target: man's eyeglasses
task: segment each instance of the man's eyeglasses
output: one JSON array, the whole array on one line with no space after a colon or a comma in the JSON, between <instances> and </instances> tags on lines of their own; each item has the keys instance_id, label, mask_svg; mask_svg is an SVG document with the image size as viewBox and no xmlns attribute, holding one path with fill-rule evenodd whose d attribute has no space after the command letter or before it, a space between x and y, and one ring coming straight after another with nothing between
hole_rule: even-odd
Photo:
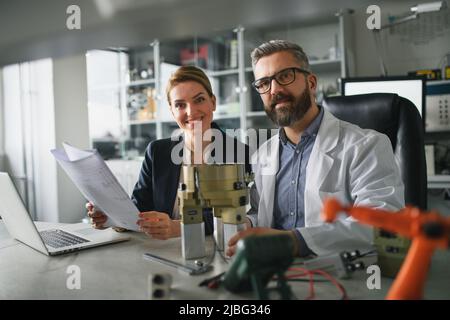
<instances>
[{"instance_id":1,"label":"man's eyeglasses","mask_svg":"<svg viewBox=\"0 0 450 320\"><path fill-rule=\"evenodd\" d=\"M267 92L271 89L271 85L273 78L280 85L285 86L290 84L295 81L295 75L296 71L302 73L306 74L310 74L310 72L304 69L299 68L295 67L290 67L292 68L287 68L282 70L278 72L272 76L258 79L253 82L252 85L256 90L259 94L263 94Z\"/></svg>"}]
</instances>

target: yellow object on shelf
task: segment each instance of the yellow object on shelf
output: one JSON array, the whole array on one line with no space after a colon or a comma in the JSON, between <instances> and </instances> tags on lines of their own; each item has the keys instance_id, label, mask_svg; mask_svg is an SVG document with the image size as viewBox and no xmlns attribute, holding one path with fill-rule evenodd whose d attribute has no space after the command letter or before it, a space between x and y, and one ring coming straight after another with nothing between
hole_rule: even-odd
<instances>
[{"instance_id":1,"label":"yellow object on shelf","mask_svg":"<svg viewBox=\"0 0 450 320\"><path fill-rule=\"evenodd\" d=\"M445 79L448 80L450 79L450 66L446 66L448 67L445 67Z\"/></svg>"},{"instance_id":2,"label":"yellow object on shelf","mask_svg":"<svg viewBox=\"0 0 450 320\"><path fill-rule=\"evenodd\" d=\"M155 99L156 95L156 90L153 88L147 88L146 90L147 100L147 104L140 109L137 116L137 120L143 121L144 120L151 120L155 119L156 111L156 103Z\"/></svg>"}]
</instances>

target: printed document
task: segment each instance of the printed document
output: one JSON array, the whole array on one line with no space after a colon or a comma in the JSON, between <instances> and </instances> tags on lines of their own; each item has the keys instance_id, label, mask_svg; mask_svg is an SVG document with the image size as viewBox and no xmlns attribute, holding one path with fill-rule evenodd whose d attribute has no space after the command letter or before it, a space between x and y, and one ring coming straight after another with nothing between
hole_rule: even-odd
<instances>
[{"instance_id":1,"label":"printed document","mask_svg":"<svg viewBox=\"0 0 450 320\"><path fill-rule=\"evenodd\" d=\"M125 228L129 230L139 231L137 223L139 211L97 151L95 150L81 150L63 142L64 149L55 149L51 151L58 162L85 198L94 204L94 206L106 214L109 218L104 226L115 226Z\"/></svg>"}]
</instances>

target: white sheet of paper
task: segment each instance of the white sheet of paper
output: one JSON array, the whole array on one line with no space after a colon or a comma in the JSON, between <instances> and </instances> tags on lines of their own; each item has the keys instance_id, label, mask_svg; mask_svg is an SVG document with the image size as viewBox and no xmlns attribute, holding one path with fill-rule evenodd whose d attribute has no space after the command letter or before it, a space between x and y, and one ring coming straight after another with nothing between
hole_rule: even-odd
<instances>
[{"instance_id":1,"label":"white sheet of paper","mask_svg":"<svg viewBox=\"0 0 450 320\"><path fill-rule=\"evenodd\" d=\"M137 224L139 210L136 207L111 171L96 150L88 151L78 149L64 142L64 150L56 149L50 150L55 158L74 183L85 198L91 202L108 216L107 224L104 226L116 226L136 231L139 230Z\"/></svg>"},{"instance_id":2,"label":"white sheet of paper","mask_svg":"<svg viewBox=\"0 0 450 320\"><path fill-rule=\"evenodd\" d=\"M93 150L81 150L67 143L63 142L63 146L64 150L67 155L68 159L73 162L74 161L80 160L86 158L90 156L97 151Z\"/></svg>"}]
</instances>

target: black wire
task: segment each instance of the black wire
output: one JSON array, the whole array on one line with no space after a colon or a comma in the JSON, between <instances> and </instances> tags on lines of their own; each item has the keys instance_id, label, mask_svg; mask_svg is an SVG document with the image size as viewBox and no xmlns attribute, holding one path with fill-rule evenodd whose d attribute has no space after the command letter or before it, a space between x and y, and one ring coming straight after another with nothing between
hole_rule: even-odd
<instances>
[{"instance_id":1,"label":"black wire","mask_svg":"<svg viewBox=\"0 0 450 320\"><path fill-rule=\"evenodd\" d=\"M356 258L358 258L366 256L370 254L378 252L375 250L377 249L372 249L374 250L371 250L367 252L360 254L359 257Z\"/></svg>"},{"instance_id":2,"label":"black wire","mask_svg":"<svg viewBox=\"0 0 450 320\"><path fill-rule=\"evenodd\" d=\"M219 250L214 236L213 237L213 245L214 243L212 255L210 256L208 260L204 265L205 268L209 266L213 263L216 254L216 250L218 252L220 256L227 265L228 263L228 261L221 251Z\"/></svg>"},{"instance_id":3,"label":"black wire","mask_svg":"<svg viewBox=\"0 0 450 320\"><path fill-rule=\"evenodd\" d=\"M230 263L229 262L228 259L224 256L222 252L218 250L219 254L221 258L224 262L226 264Z\"/></svg>"},{"instance_id":4,"label":"black wire","mask_svg":"<svg viewBox=\"0 0 450 320\"><path fill-rule=\"evenodd\" d=\"M220 253L219 254L221 257L225 262L225 263L229 263L228 262L218 248L214 235L213 237L213 242L214 246L213 248L213 252L208 262L207 262L205 267L208 267L213 261L215 257L216 251ZM208 286L211 282L216 281L220 281L220 279L224 276L225 272L223 272L219 274L210 278L205 279L199 283L199 286Z\"/></svg>"},{"instance_id":5,"label":"black wire","mask_svg":"<svg viewBox=\"0 0 450 320\"><path fill-rule=\"evenodd\" d=\"M213 234L213 238L215 250L217 250L217 251L222 259L226 264L228 264L228 260L227 259L219 249L216 242L214 235ZM224 245L225 247L225 244ZM225 248L224 249L225 251Z\"/></svg>"},{"instance_id":6,"label":"black wire","mask_svg":"<svg viewBox=\"0 0 450 320\"><path fill-rule=\"evenodd\" d=\"M209 283L213 281L220 281L223 276L224 276L226 272L223 272L219 274L209 278L205 279L199 283L199 286L208 286Z\"/></svg>"},{"instance_id":7,"label":"black wire","mask_svg":"<svg viewBox=\"0 0 450 320\"><path fill-rule=\"evenodd\" d=\"M205 202L200 186L200 180L199 173L196 167L194 167L194 177L195 189L194 198L196 198L196 192L200 200L200 201L202 205L203 206ZM229 263L228 262L218 248L214 235L213 236L213 242L214 244L213 253L211 257L208 262L207 262L205 267L210 266L213 261L215 257L216 251L218 251L222 259L225 263Z\"/></svg>"},{"instance_id":8,"label":"black wire","mask_svg":"<svg viewBox=\"0 0 450 320\"><path fill-rule=\"evenodd\" d=\"M214 237L213 238L213 244L214 242L213 250L212 254L208 261L206 262L205 267L207 267L212 264L213 261L215 257L217 247L216 244Z\"/></svg>"}]
</instances>

